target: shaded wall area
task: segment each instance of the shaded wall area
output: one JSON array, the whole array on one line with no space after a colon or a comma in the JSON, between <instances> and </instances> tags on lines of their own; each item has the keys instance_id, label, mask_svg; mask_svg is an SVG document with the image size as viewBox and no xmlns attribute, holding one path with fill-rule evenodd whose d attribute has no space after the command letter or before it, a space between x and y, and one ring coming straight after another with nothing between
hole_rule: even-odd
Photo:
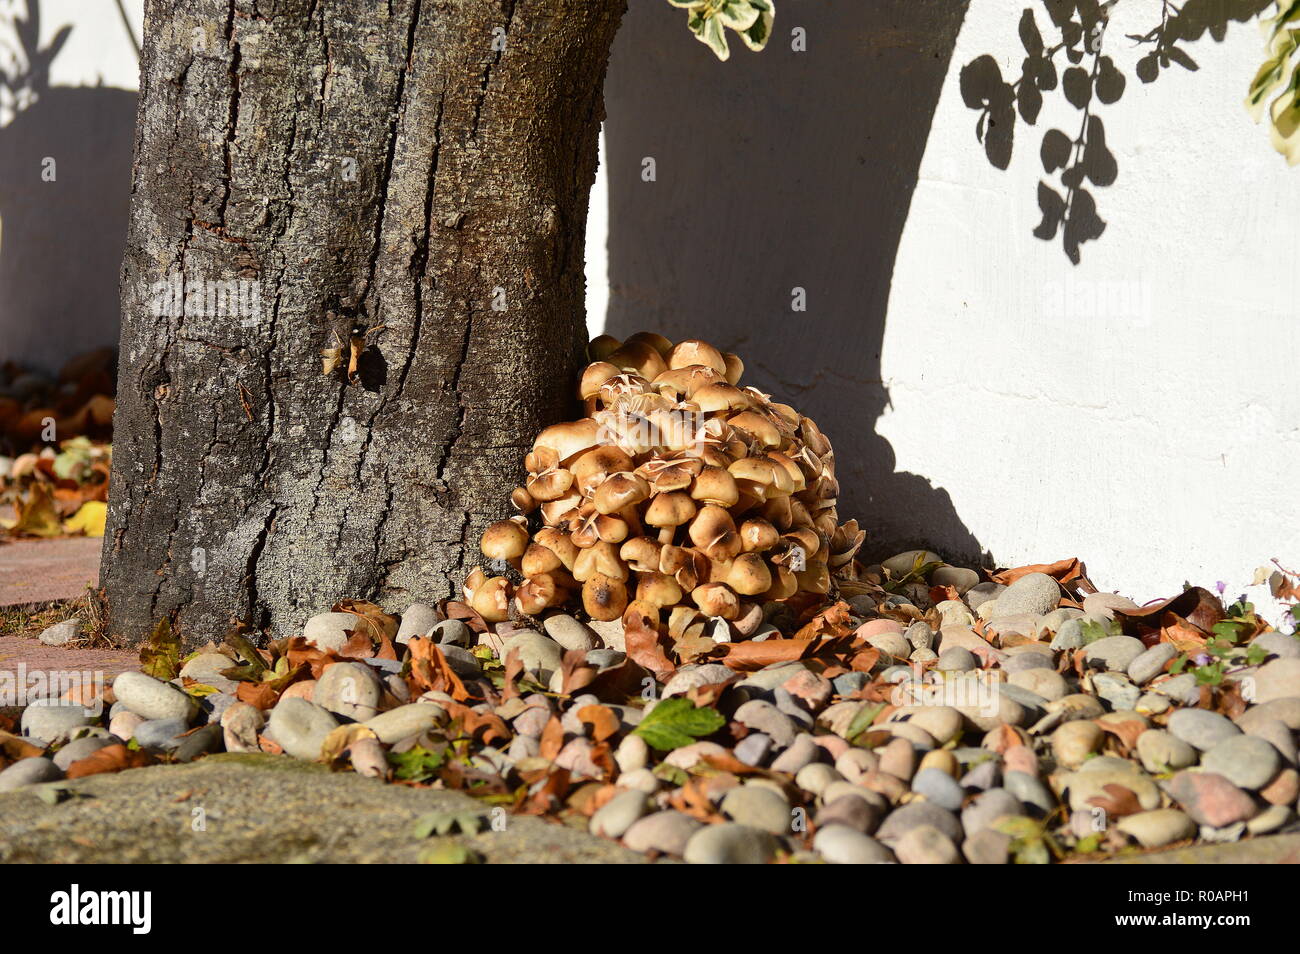
<instances>
[{"instance_id":1,"label":"shaded wall area","mask_svg":"<svg viewBox=\"0 0 1300 954\"><path fill-rule=\"evenodd\" d=\"M856 517L868 531L868 555L925 543L951 558L978 559L985 554L944 491L919 474L896 470L894 451L875 426L890 399L879 369L893 266L935 110L967 3L958 0L783 0L772 40L761 55L734 45L730 61L721 63L686 31L683 13L655 0L632 0L614 51L606 91L610 301L605 330L620 337L646 328L676 339L701 336L744 356L747 381L815 418L835 443L842 517ZM806 51L795 51L794 28L803 28ZM794 310L798 288L804 291L807 310ZM654 159L654 182L643 177L647 159ZM944 421L934 421L933 439L943 440Z\"/></svg>"},{"instance_id":2,"label":"shaded wall area","mask_svg":"<svg viewBox=\"0 0 1300 954\"><path fill-rule=\"evenodd\" d=\"M130 32L113 5L56 6L57 18L51 17L45 4L31 0L13 9L0 25L7 57L0 70L4 98L0 117L0 358L55 371L71 356L96 348L117 345L120 307L119 278L126 231L137 96L134 91L99 85L52 85L52 75L103 74L105 50L135 71Z\"/></svg>"}]
</instances>

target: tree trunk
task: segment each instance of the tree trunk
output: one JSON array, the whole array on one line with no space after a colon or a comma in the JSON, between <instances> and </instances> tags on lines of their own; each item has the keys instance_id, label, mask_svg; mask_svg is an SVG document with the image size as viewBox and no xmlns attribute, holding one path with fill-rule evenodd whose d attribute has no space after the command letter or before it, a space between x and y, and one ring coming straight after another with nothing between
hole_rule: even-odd
<instances>
[{"instance_id":1,"label":"tree trunk","mask_svg":"<svg viewBox=\"0 0 1300 954\"><path fill-rule=\"evenodd\" d=\"M221 635L234 620L271 635L286 635L342 597L368 597L391 609L451 594L477 556L477 533L486 522L502 517L535 431L573 412L572 382L585 339L582 254L607 58L625 0L148 0L130 227L123 273L123 326L110 509L103 569L111 634L135 643L166 616L191 644ZM350 328L372 329L351 374ZM341 366L323 374L321 351L343 344Z\"/></svg>"}]
</instances>

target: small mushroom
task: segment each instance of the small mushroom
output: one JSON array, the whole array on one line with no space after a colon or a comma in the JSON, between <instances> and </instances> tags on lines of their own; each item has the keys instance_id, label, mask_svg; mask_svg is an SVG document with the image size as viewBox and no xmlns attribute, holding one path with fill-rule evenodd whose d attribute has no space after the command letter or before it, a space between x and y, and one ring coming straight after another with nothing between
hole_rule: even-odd
<instances>
[{"instance_id":1,"label":"small mushroom","mask_svg":"<svg viewBox=\"0 0 1300 954\"><path fill-rule=\"evenodd\" d=\"M694 365L702 365L711 368L724 376L726 372L726 363L721 352L711 344L697 339L689 339L677 343L669 353L667 360L669 367L674 369Z\"/></svg>"},{"instance_id":2,"label":"small mushroom","mask_svg":"<svg viewBox=\"0 0 1300 954\"><path fill-rule=\"evenodd\" d=\"M599 444L599 426L593 418L584 418L577 421L553 425L543 430L534 443L534 452L541 448L550 448L556 452L559 464L563 465L573 458Z\"/></svg>"},{"instance_id":3,"label":"small mushroom","mask_svg":"<svg viewBox=\"0 0 1300 954\"><path fill-rule=\"evenodd\" d=\"M766 562L759 553L745 553L736 557L724 582L738 594L748 596L764 593L772 587L772 575Z\"/></svg>"},{"instance_id":4,"label":"small mushroom","mask_svg":"<svg viewBox=\"0 0 1300 954\"><path fill-rule=\"evenodd\" d=\"M503 622L509 619L509 606L511 594L511 586L507 577L493 577L486 580L475 590L470 606L489 623Z\"/></svg>"},{"instance_id":5,"label":"small mushroom","mask_svg":"<svg viewBox=\"0 0 1300 954\"><path fill-rule=\"evenodd\" d=\"M732 428L744 431L766 447L779 447L782 442L780 431L770 419L750 410L746 410L727 418L727 422Z\"/></svg>"},{"instance_id":6,"label":"small mushroom","mask_svg":"<svg viewBox=\"0 0 1300 954\"><path fill-rule=\"evenodd\" d=\"M572 541L571 537L558 528L546 527L538 531L534 537L535 544L552 552L560 561L567 570L572 571L578 554L578 547ZM525 564L524 573L530 573L527 569Z\"/></svg>"},{"instance_id":7,"label":"small mushroom","mask_svg":"<svg viewBox=\"0 0 1300 954\"><path fill-rule=\"evenodd\" d=\"M625 541L619 551L620 558L629 564L632 569L640 573L657 573L659 569L660 553L662 546L656 539L646 536L635 536Z\"/></svg>"},{"instance_id":8,"label":"small mushroom","mask_svg":"<svg viewBox=\"0 0 1300 954\"><path fill-rule=\"evenodd\" d=\"M583 583L598 574L622 580L628 579L628 568L619 558L614 545L601 540L593 546L579 551L573 567L573 574L576 580Z\"/></svg>"},{"instance_id":9,"label":"small mushroom","mask_svg":"<svg viewBox=\"0 0 1300 954\"><path fill-rule=\"evenodd\" d=\"M621 342L616 338L607 334L601 334L589 342L587 349L588 358L591 362L602 361L610 354L616 351L621 346Z\"/></svg>"},{"instance_id":10,"label":"small mushroom","mask_svg":"<svg viewBox=\"0 0 1300 954\"><path fill-rule=\"evenodd\" d=\"M734 386L738 384L743 374L744 368L743 362L735 353L724 352L723 356L725 367L725 376L727 381Z\"/></svg>"},{"instance_id":11,"label":"small mushroom","mask_svg":"<svg viewBox=\"0 0 1300 954\"><path fill-rule=\"evenodd\" d=\"M519 513L524 514L530 513L538 507L538 502L528 491L525 487L517 487L512 491L511 498L511 504Z\"/></svg>"},{"instance_id":12,"label":"small mushroom","mask_svg":"<svg viewBox=\"0 0 1300 954\"><path fill-rule=\"evenodd\" d=\"M651 491L649 483L642 477L632 472L620 472L610 476L597 488L593 497L594 506L601 514L613 514L640 503L649 498Z\"/></svg>"},{"instance_id":13,"label":"small mushroom","mask_svg":"<svg viewBox=\"0 0 1300 954\"><path fill-rule=\"evenodd\" d=\"M696 505L689 495L681 491L657 494L651 501L645 516L645 523L660 529L659 538L661 542L667 544L672 542L677 528L691 520L696 514Z\"/></svg>"},{"instance_id":14,"label":"small mushroom","mask_svg":"<svg viewBox=\"0 0 1300 954\"><path fill-rule=\"evenodd\" d=\"M515 604L522 614L536 616L546 609L561 605L567 597L567 593L551 573L539 573L528 578L515 592Z\"/></svg>"},{"instance_id":15,"label":"small mushroom","mask_svg":"<svg viewBox=\"0 0 1300 954\"><path fill-rule=\"evenodd\" d=\"M603 445L590 450L572 463L571 468L578 490L585 495L591 495L611 474L633 470L636 465L630 456L620 448L608 445Z\"/></svg>"},{"instance_id":16,"label":"small mushroom","mask_svg":"<svg viewBox=\"0 0 1300 954\"><path fill-rule=\"evenodd\" d=\"M653 348L666 360L673 347L673 343L665 337L657 333L644 331L635 333L628 338L625 343L639 343L646 344Z\"/></svg>"},{"instance_id":17,"label":"small mushroom","mask_svg":"<svg viewBox=\"0 0 1300 954\"><path fill-rule=\"evenodd\" d=\"M480 550L489 560L515 561L522 556L528 545L528 531L523 517L516 517L505 520L497 521L486 528L481 538Z\"/></svg>"},{"instance_id":18,"label":"small mushroom","mask_svg":"<svg viewBox=\"0 0 1300 954\"><path fill-rule=\"evenodd\" d=\"M582 594L584 608L593 620L602 621L611 621L620 618L627 606L628 600L626 587L622 580L597 573L583 583Z\"/></svg>"},{"instance_id":19,"label":"small mushroom","mask_svg":"<svg viewBox=\"0 0 1300 954\"><path fill-rule=\"evenodd\" d=\"M578 394L579 398L585 400L597 396L606 382L622 373L621 369L614 365L604 361L597 361L588 365L581 374Z\"/></svg>"},{"instance_id":20,"label":"small mushroom","mask_svg":"<svg viewBox=\"0 0 1300 954\"><path fill-rule=\"evenodd\" d=\"M691 490L691 498L703 504L709 504L727 508L736 505L739 500L739 492L734 478L729 471L720 467L705 467L694 479Z\"/></svg>"},{"instance_id":21,"label":"small mushroom","mask_svg":"<svg viewBox=\"0 0 1300 954\"><path fill-rule=\"evenodd\" d=\"M690 401L706 413L740 411L747 409L751 403L751 398L743 391L724 381L701 387L690 396Z\"/></svg>"},{"instance_id":22,"label":"small mushroom","mask_svg":"<svg viewBox=\"0 0 1300 954\"><path fill-rule=\"evenodd\" d=\"M559 466L559 455L553 448L544 447L536 449L526 457L525 464L528 474L525 484L527 492L535 499L540 502L555 500L568 493L574 482L573 473Z\"/></svg>"},{"instance_id":23,"label":"small mushroom","mask_svg":"<svg viewBox=\"0 0 1300 954\"><path fill-rule=\"evenodd\" d=\"M707 583L695 588L691 593L692 599L704 615L726 619L735 619L739 612L739 601L735 593L727 585L720 583Z\"/></svg>"},{"instance_id":24,"label":"small mushroom","mask_svg":"<svg viewBox=\"0 0 1300 954\"><path fill-rule=\"evenodd\" d=\"M648 603L660 608L677 605L683 597L683 590L672 576L659 573L641 573L638 579L636 593L636 601Z\"/></svg>"},{"instance_id":25,"label":"small mushroom","mask_svg":"<svg viewBox=\"0 0 1300 954\"><path fill-rule=\"evenodd\" d=\"M688 534L693 544L712 561L728 561L735 557L742 549L742 544L731 515L723 508L713 505L706 505L698 513L689 525Z\"/></svg>"},{"instance_id":26,"label":"small mushroom","mask_svg":"<svg viewBox=\"0 0 1300 954\"><path fill-rule=\"evenodd\" d=\"M778 530L768 521L760 519L749 519L742 524L739 531L743 549L748 552L761 552L775 547L780 539Z\"/></svg>"},{"instance_id":27,"label":"small mushroom","mask_svg":"<svg viewBox=\"0 0 1300 954\"><path fill-rule=\"evenodd\" d=\"M655 348L643 341L629 341L614 352L606 356L605 360L625 371L633 372L651 381L669 367L664 358Z\"/></svg>"}]
</instances>

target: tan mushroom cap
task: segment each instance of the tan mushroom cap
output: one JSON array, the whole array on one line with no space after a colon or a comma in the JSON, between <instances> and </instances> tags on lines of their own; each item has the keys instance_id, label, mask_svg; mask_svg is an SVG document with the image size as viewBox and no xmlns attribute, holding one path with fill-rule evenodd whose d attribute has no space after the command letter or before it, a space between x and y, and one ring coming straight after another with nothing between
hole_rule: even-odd
<instances>
[{"instance_id":1,"label":"tan mushroom cap","mask_svg":"<svg viewBox=\"0 0 1300 954\"><path fill-rule=\"evenodd\" d=\"M593 499L594 506L601 514L614 514L627 507L634 506L648 499L651 493L650 485L645 479L632 472L625 471L611 475L597 487Z\"/></svg>"},{"instance_id":2,"label":"tan mushroom cap","mask_svg":"<svg viewBox=\"0 0 1300 954\"><path fill-rule=\"evenodd\" d=\"M544 502L540 506L540 510L543 520L546 525L555 527L567 522L577 511L582 502L582 495L576 490L572 490L559 498Z\"/></svg>"},{"instance_id":3,"label":"tan mushroom cap","mask_svg":"<svg viewBox=\"0 0 1300 954\"><path fill-rule=\"evenodd\" d=\"M591 449L573 461L570 467L580 493L590 494L612 474L634 470L636 466L632 458L620 448L610 445L601 445Z\"/></svg>"},{"instance_id":4,"label":"tan mushroom cap","mask_svg":"<svg viewBox=\"0 0 1300 954\"><path fill-rule=\"evenodd\" d=\"M605 360L625 371L633 372L652 382L659 374L668 369L668 365L658 351L650 345L639 341L630 341L624 343L618 350L606 356Z\"/></svg>"},{"instance_id":5,"label":"tan mushroom cap","mask_svg":"<svg viewBox=\"0 0 1300 954\"><path fill-rule=\"evenodd\" d=\"M522 517L497 521L486 528L481 538L480 549L487 558L493 560L513 560L522 556L528 545L528 531Z\"/></svg>"},{"instance_id":6,"label":"tan mushroom cap","mask_svg":"<svg viewBox=\"0 0 1300 954\"><path fill-rule=\"evenodd\" d=\"M732 507L739 502L739 492L734 478L729 471L720 467L706 467L695 477L690 491L692 498L702 503L716 505L722 507Z\"/></svg>"},{"instance_id":7,"label":"tan mushroom cap","mask_svg":"<svg viewBox=\"0 0 1300 954\"><path fill-rule=\"evenodd\" d=\"M540 613L544 610L562 604L567 597L566 591L559 583L556 577L548 573L540 573L529 577L515 592L515 604L522 614L533 616Z\"/></svg>"},{"instance_id":8,"label":"tan mushroom cap","mask_svg":"<svg viewBox=\"0 0 1300 954\"><path fill-rule=\"evenodd\" d=\"M679 491L658 494L652 499L645 515L645 523L660 529L660 540L664 543L671 542L676 528L690 521L697 512L696 504L687 493Z\"/></svg>"},{"instance_id":9,"label":"tan mushroom cap","mask_svg":"<svg viewBox=\"0 0 1300 954\"><path fill-rule=\"evenodd\" d=\"M673 606L680 602L683 596L683 590L672 576L656 573L640 573L637 584L636 601L652 604L658 607Z\"/></svg>"},{"instance_id":10,"label":"tan mushroom cap","mask_svg":"<svg viewBox=\"0 0 1300 954\"><path fill-rule=\"evenodd\" d=\"M591 547L579 551L574 563L573 574L577 581L585 582L597 573L621 580L628 579L628 568L618 557L617 549L612 543L600 541Z\"/></svg>"},{"instance_id":11,"label":"tan mushroom cap","mask_svg":"<svg viewBox=\"0 0 1300 954\"><path fill-rule=\"evenodd\" d=\"M623 543L619 551L620 558L630 565L636 571L642 573L657 573L659 569L660 552L663 545L651 537L642 535L630 538Z\"/></svg>"},{"instance_id":12,"label":"tan mushroom cap","mask_svg":"<svg viewBox=\"0 0 1300 954\"><path fill-rule=\"evenodd\" d=\"M782 436L776 425L769 419L751 410L746 410L727 418L727 423L733 428L744 431L766 447L779 447L782 443Z\"/></svg>"},{"instance_id":13,"label":"tan mushroom cap","mask_svg":"<svg viewBox=\"0 0 1300 954\"><path fill-rule=\"evenodd\" d=\"M628 600L627 588L622 580L599 573L596 573L584 581L582 589L583 607L593 620L602 621L612 621L621 617L627 606Z\"/></svg>"},{"instance_id":14,"label":"tan mushroom cap","mask_svg":"<svg viewBox=\"0 0 1300 954\"><path fill-rule=\"evenodd\" d=\"M580 549L572 541L568 534L558 528L546 527L538 531L534 537L535 544L545 548L555 554L567 570L572 571Z\"/></svg>"},{"instance_id":15,"label":"tan mushroom cap","mask_svg":"<svg viewBox=\"0 0 1300 954\"><path fill-rule=\"evenodd\" d=\"M555 451L561 465L565 464L573 458L599 444L599 426L593 418L583 418L577 421L553 425L543 430L534 443L534 451L546 447Z\"/></svg>"},{"instance_id":16,"label":"tan mushroom cap","mask_svg":"<svg viewBox=\"0 0 1300 954\"><path fill-rule=\"evenodd\" d=\"M602 334L590 340L587 349L588 361L602 361L621 346L619 339L607 334Z\"/></svg>"},{"instance_id":17,"label":"tan mushroom cap","mask_svg":"<svg viewBox=\"0 0 1300 954\"><path fill-rule=\"evenodd\" d=\"M725 384L725 378L715 370L706 366L694 365L665 371L658 376L651 382L652 388L663 394L670 393L675 396L690 399L703 388L720 383Z\"/></svg>"},{"instance_id":18,"label":"tan mushroom cap","mask_svg":"<svg viewBox=\"0 0 1300 954\"><path fill-rule=\"evenodd\" d=\"M771 572L768 565L759 553L744 553L736 557L724 581L738 594L749 596L761 594L770 589L773 581Z\"/></svg>"},{"instance_id":19,"label":"tan mushroom cap","mask_svg":"<svg viewBox=\"0 0 1300 954\"><path fill-rule=\"evenodd\" d=\"M693 544L711 560L718 561L728 561L741 551L742 543L737 533L733 519L728 511L715 505L706 505L698 513L689 525L688 534Z\"/></svg>"},{"instance_id":20,"label":"tan mushroom cap","mask_svg":"<svg viewBox=\"0 0 1300 954\"><path fill-rule=\"evenodd\" d=\"M516 487L511 494L511 504L519 513L524 514L530 513L538 507L538 502L528 491L525 487Z\"/></svg>"},{"instance_id":21,"label":"tan mushroom cap","mask_svg":"<svg viewBox=\"0 0 1300 954\"><path fill-rule=\"evenodd\" d=\"M721 382L704 385L698 389L688 399L706 413L728 413L732 411L743 411L750 407L751 399L746 393L728 383Z\"/></svg>"},{"instance_id":22,"label":"tan mushroom cap","mask_svg":"<svg viewBox=\"0 0 1300 954\"><path fill-rule=\"evenodd\" d=\"M697 339L689 339L677 343L670 352L667 359L669 368L678 368L694 365L709 366L723 376L726 372L726 363L721 352L711 344Z\"/></svg>"},{"instance_id":23,"label":"tan mushroom cap","mask_svg":"<svg viewBox=\"0 0 1300 954\"><path fill-rule=\"evenodd\" d=\"M666 360L673 347L673 342L658 333L641 331L634 334L628 338L626 343L639 343L646 344L655 349Z\"/></svg>"},{"instance_id":24,"label":"tan mushroom cap","mask_svg":"<svg viewBox=\"0 0 1300 954\"><path fill-rule=\"evenodd\" d=\"M777 545L780 535L775 526L763 519L748 519L741 525L739 532L744 550L748 552L760 552L768 550Z\"/></svg>"},{"instance_id":25,"label":"tan mushroom cap","mask_svg":"<svg viewBox=\"0 0 1300 954\"><path fill-rule=\"evenodd\" d=\"M695 588L691 593L692 599L705 616L735 619L739 614L739 601L735 592L723 583L706 583Z\"/></svg>"},{"instance_id":26,"label":"tan mushroom cap","mask_svg":"<svg viewBox=\"0 0 1300 954\"><path fill-rule=\"evenodd\" d=\"M611 363L603 361L597 361L588 365L583 371L580 377L578 393L579 398L584 400L596 396L606 382L622 373L621 369Z\"/></svg>"},{"instance_id":27,"label":"tan mushroom cap","mask_svg":"<svg viewBox=\"0 0 1300 954\"><path fill-rule=\"evenodd\" d=\"M725 366L725 376L727 381L734 386L738 384L743 374L744 368L744 363L735 353L725 352L723 355Z\"/></svg>"},{"instance_id":28,"label":"tan mushroom cap","mask_svg":"<svg viewBox=\"0 0 1300 954\"><path fill-rule=\"evenodd\" d=\"M494 577L485 580L475 591L471 601L471 607L490 623L505 622L509 617L509 607L511 595L511 585L506 577Z\"/></svg>"}]
</instances>

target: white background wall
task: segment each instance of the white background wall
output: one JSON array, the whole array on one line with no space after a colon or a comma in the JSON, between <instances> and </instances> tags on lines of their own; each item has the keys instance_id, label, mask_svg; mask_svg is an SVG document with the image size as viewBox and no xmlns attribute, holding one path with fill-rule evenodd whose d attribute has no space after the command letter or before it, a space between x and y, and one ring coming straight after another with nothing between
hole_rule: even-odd
<instances>
[{"instance_id":1,"label":"white background wall","mask_svg":"<svg viewBox=\"0 0 1300 954\"><path fill-rule=\"evenodd\" d=\"M1023 55L1015 28L1022 9L1032 6L1046 28L1042 6L1032 0L973 0L963 22L937 107L893 270L880 368L892 402L876 426L897 452L897 469L923 475L949 492L960 516L1001 566L1080 556L1097 584L1143 600L1175 594L1185 580L1242 593L1256 567L1274 558L1300 566L1300 381L1300 328L1295 300L1300 168L1289 169L1241 106L1246 87L1261 59L1262 39L1254 24L1231 23L1222 44L1207 37L1183 46L1200 65L1195 73L1174 66L1149 85L1138 82L1133 65L1144 51L1122 36L1146 31L1159 20L1160 0L1121 0L1114 9L1105 48L1129 79L1122 99L1099 109L1120 170L1114 185L1093 190L1108 226L1100 239L1083 245L1081 265L1071 265L1060 244L1034 239L1042 132L1053 125L1076 134L1079 113L1051 93L1035 128L1017 122L1015 152L1006 172L990 166L973 134L977 115L961 101L959 69L980 54L993 53L1006 77L1018 77ZM589 238L589 320L594 334L602 328L608 291L604 249L604 184L597 182Z\"/></svg>"}]
</instances>

